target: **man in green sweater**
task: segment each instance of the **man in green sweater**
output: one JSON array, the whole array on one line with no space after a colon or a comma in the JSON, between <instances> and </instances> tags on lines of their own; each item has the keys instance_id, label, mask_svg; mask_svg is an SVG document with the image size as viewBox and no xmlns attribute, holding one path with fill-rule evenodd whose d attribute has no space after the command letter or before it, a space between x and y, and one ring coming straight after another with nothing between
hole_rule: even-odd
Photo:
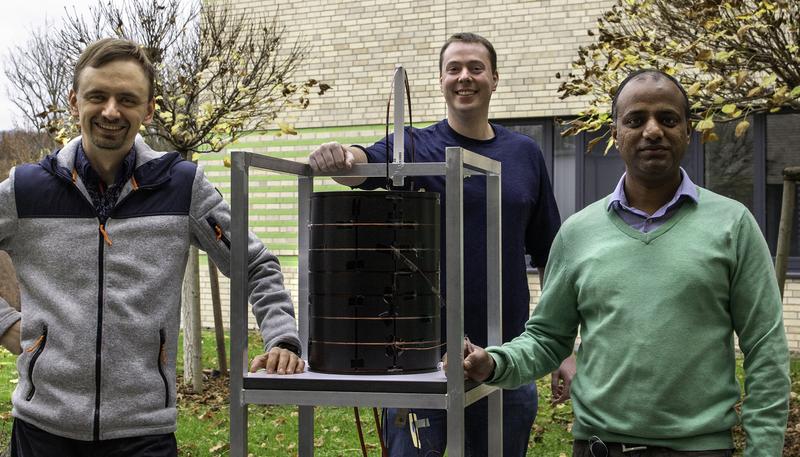
<instances>
[{"instance_id":1,"label":"man in green sweater","mask_svg":"<svg viewBox=\"0 0 800 457\"><path fill-rule=\"evenodd\" d=\"M745 457L781 456L789 402L788 350L782 319L782 305L767 245L753 217L742 204L693 185L679 165L690 141L689 102L681 85L670 76L652 69L631 74L619 87L612 105L612 134L627 168L614 193L571 217L560 229L551 251L540 301L523 334L502 346L483 349L467 343L464 365L465 376L509 389L551 372L571 353L579 326L582 341L577 354L577 374L572 382L574 457L654 456L730 456L734 446L731 429L740 419L747 436ZM744 356L745 394L740 417L734 407L741 396L735 373L734 333Z\"/></svg>"}]
</instances>

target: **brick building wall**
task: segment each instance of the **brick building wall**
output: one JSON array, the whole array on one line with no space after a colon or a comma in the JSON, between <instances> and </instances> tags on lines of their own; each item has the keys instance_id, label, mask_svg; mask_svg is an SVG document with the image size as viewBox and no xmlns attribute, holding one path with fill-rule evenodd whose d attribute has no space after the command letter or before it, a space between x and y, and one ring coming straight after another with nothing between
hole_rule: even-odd
<instances>
[{"instance_id":1,"label":"brick building wall","mask_svg":"<svg viewBox=\"0 0 800 457\"><path fill-rule=\"evenodd\" d=\"M275 16L286 28L286 43L302 42L308 46L308 54L297 77L301 79L312 77L329 84L334 88L324 96L314 100L306 111L285 116L301 128L379 124L383 122L394 64L403 64L408 70L412 96L413 113L418 120L435 121L445 117L445 106L438 87L438 54L440 46L453 32L475 31L491 40L497 51L500 82L489 113L493 119L574 114L584 106L579 99L558 100L556 73L567 74L580 45L591 42L586 30L595 27L597 17L614 2L610 0L563 0L486 2L469 0L452 3L439 1L339 0L293 2L290 7L280 2L268 0L234 1L234 7L252 17Z\"/></svg>"},{"instance_id":2,"label":"brick building wall","mask_svg":"<svg viewBox=\"0 0 800 457\"><path fill-rule=\"evenodd\" d=\"M783 306L784 312L784 322L789 342L789 350L795 353L800 353L800 280L796 279L787 281L784 292Z\"/></svg>"}]
</instances>

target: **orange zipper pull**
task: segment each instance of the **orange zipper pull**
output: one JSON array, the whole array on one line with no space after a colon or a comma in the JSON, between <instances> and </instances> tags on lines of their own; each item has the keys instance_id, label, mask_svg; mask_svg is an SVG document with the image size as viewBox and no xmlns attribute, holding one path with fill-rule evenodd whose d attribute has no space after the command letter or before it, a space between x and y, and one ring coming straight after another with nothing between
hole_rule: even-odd
<instances>
[{"instance_id":1,"label":"orange zipper pull","mask_svg":"<svg viewBox=\"0 0 800 457\"><path fill-rule=\"evenodd\" d=\"M26 349L26 352L32 352L40 345L44 338L44 335L40 335L38 338L30 348Z\"/></svg>"},{"instance_id":2,"label":"orange zipper pull","mask_svg":"<svg viewBox=\"0 0 800 457\"><path fill-rule=\"evenodd\" d=\"M138 190L139 186L138 183L133 175L132 174L130 179L132 187L133 191Z\"/></svg>"},{"instance_id":3,"label":"orange zipper pull","mask_svg":"<svg viewBox=\"0 0 800 457\"><path fill-rule=\"evenodd\" d=\"M74 185L77 181L77 177L78 178L77 172L75 168L73 168L72 171L72 181Z\"/></svg>"},{"instance_id":4,"label":"orange zipper pull","mask_svg":"<svg viewBox=\"0 0 800 457\"><path fill-rule=\"evenodd\" d=\"M112 246L112 242L105 229L104 224L100 224L99 229L106 243L110 246Z\"/></svg>"}]
</instances>

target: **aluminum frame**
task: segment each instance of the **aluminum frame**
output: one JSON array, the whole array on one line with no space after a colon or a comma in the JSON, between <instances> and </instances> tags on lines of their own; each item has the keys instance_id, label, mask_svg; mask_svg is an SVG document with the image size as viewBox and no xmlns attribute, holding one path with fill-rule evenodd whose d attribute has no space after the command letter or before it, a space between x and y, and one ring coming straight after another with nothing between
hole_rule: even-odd
<instances>
[{"instance_id":1,"label":"aluminum frame","mask_svg":"<svg viewBox=\"0 0 800 457\"><path fill-rule=\"evenodd\" d=\"M245 457L247 453L248 404L294 404L299 406L299 435L298 452L300 457L313 457L314 407L322 405L431 408L447 410L448 456L464 457L464 408L480 398L488 397L489 408L488 435L489 455L502 456L502 390L481 384L466 390L463 378L463 351L450 351L445 381L430 373L430 383L442 385L442 393L393 392L377 380L371 392L331 390L332 386L347 386L347 379L326 380L324 374L314 374L323 380L312 389L287 389L284 381L281 388L245 388L246 380L269 377L262 373L248 374L247 332L248 302L247 292L248 176L250 167L298 175L298 270L299 281L298 322L303 358L307 360L308 322L308 260L310 199L313 189L313 178L322 176L353 177L385 177L387 172L387 164L356 164L349 170L330 173L313 173L309 165L243 151L233 151L231 171L231 271L230 294L231 359L230 380L230 456ZM487 217L487 271L496 273L487 276L487 332L489 346L502 344L501 243L501 163L459 147L447 147L445 153L446 162L389 164L389 177L445 175L446 182L445 198L446 204L445 226L447 306L446 310L447 348L461 348L464 340L463 315L463 179L472 175L486 175ZM404 375L384 375L386 385L397 382ZM308 374L282 376L281 381L300 379ZM356 380L362 375L350 375Z\"/></svg>"}]
</instances>

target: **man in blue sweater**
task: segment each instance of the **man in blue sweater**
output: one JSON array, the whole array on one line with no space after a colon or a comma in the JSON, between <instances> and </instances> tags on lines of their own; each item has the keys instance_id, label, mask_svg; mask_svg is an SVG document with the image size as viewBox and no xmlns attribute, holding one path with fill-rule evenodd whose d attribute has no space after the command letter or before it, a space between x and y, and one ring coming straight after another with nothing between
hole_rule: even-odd
<instances>
[{"instance_id":1,"label":"man in blue sweater","mask_svg":"<svg viewBox=\"0 0 800 457\"><path fill-rule=\"evenodd\" d=\"M445 147L458 146L502 162L502 256L503 342L521 332L529 314L530 296L527 281L525 255L530 255L534 265L542 272L547 261L551 243L560 225L560 219L540 148L531 138L489 122L488 115L491 97L499 81L496 52L488 40L471 32L452 35L442 47L440 53L440 85L447 107L447 118L427 128L412 130L416 162L445 162ZM464 266L464 330L471 340L486 342L486 275L494 273L486 271L485 179L471 178L464 183L464 250L469 259ZM446 413L442 410L418 410L410 411L388 409L385 427L390 454L395 457L442 456L446 445ZM530 433L537 407L536 384L530 382L513 390L503 391L503 437L504 457L524 457ZM321 146L311 153L308 161L314 170L329 171L349 168L355 163L386 162L386 144L381 140L367 148L329 143ZM487 412L485 399L466 409L466 455L487 456ZM416 189L444 193L444 176L412 178ZM383 178L339 178L340 183L365 189L374 189L386 185ZM567 365L561 377L567 384L571 379L572 369ZM411 129L405 129L405 145L411 145ZM387 146L391 152L394 138L390 135ZM411 154L407 150L405 161L411 161Z\"/></svg>"}]
</instances>

